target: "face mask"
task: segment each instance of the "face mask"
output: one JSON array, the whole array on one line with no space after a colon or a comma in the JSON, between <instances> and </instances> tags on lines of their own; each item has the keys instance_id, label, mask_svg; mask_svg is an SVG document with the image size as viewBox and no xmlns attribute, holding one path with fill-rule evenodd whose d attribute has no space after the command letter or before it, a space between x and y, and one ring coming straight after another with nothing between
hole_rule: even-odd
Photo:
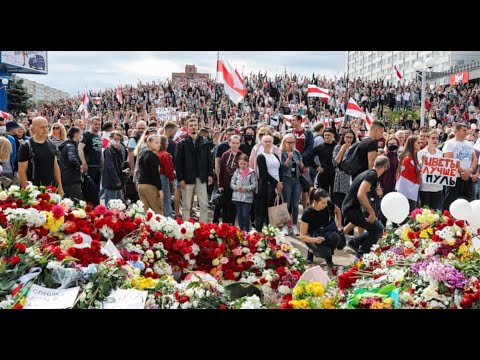
<instances>
[{"instance_id":1,"label":"face mask","mask_svg":"<svg viewBox=\"0 0 480 360\"><path fill-rule=\"evenodd\" d=\"M393 144L389 145L387 145L387 149L390 151L396 151L398 148L398 146Z\"/></svg>"},{"instance_id":2,"label":"face mask","mask_svg":"<svg viewBox=\"0 0 480 360\"><path fill-rule=\"evenodd\" d=\"M110 143L112 146L117 146L119 143L117 140L113 139L112 140L111 138Z\"/></svg>"},{"instance_id":3,"label":"face mask","mask_svg":"<svg viewBox=\"0 0 480 360\"><path fill-rule=\"evenodd\" d=\"M246 141L252 141L254 139L254 135L246 135L244 136L245 140Z\"/></svg>"},{"instance_id":4,"label":"face mask","mask_svg":"<svg viewBox=\"0 0 480 360\"><path fill-rule=\"evenodd\" d=\"M5 134L6 130L6 126L0 126L0 134Z\"/></svg>"}]
</instances>

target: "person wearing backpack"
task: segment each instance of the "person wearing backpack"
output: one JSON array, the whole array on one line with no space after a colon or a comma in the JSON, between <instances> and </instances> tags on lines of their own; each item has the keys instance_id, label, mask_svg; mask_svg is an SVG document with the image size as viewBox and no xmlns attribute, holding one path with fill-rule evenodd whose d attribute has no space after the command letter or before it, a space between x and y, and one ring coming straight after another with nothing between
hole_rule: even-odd
<instances>
[{"instance_id":1,"label":"person wearing backpack","mask_svg":"<svg viewBox=\"0 0 480 360\"><path fill-rule=\"evenodd\" d=\"M43 117L35 117L32 121L32 128L34 135L20 147L19 151L18 164L19 167L18 172L22 189L26 188L29 181L38 186L56 185L58 193L63 193L60 169L56 157L56 148L48 139L48 121Z\"/></svg>"},{"instance_id":2,"label":"person wearing backpack","mask_svg":"<svg viewBox=\"0 0 480 360\"><path fill-rule=\"evenodd\" d=\"M366 137L361 140L357 145L355 144L350 147L347 153L342 161L342 165L341 169L352 176L352 181L361 173L369 169L373 168L378 149L378 145L377 141L382 138L385 127L385 124L375 119L372 123Z\"/></svg>"}]
</instances>

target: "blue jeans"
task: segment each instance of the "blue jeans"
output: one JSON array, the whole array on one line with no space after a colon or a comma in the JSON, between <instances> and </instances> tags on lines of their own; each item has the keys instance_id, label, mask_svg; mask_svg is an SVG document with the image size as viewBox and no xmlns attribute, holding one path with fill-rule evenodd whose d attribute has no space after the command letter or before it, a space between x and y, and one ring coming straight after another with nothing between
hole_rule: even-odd
<instances>
[{"instance_id":1,"label":"blue jeans","mask_svg":"<svg viewBox=\"0 0 480 360\"><path fill-rule=\"evenodd\" d=\"M288 205L288 210L292 217L292 221L293 225L297 225L299 202L302 190L299 178L297 177L284 177L283 192L282 190L283 196L283 201Z\"/></svg>"},{"instance_id":2,"label":"blue jeans","mask_svg":"<svg viewBox=\"0 0 480 360\"><path fill-rule=\"evenodd\" d=\"M238 225L241 230L249 231L250 223L250 213L251 203L242 202L236 201L234 201L237 211L237 213Z\"/></svg>"},{"instance_id":3,"label":"blue jeans","mask_svg":"<svg viewBox=\"0 0 480 360\"><path fill-rule=\"evenodd\" d=\"M170 182L167 176L165 175L160 175L161 182L163 194L163 208L164 216L167 217L171 217L172 213L171 200L170 186Z\"/></svg>"},{"instance_id":4,"label":"blue jeans","mask_svg":"<svg viewBox=\"0 0 480 360\"><path fill-rule=\"evenodd\" d=\"M480 200L480 180L476 182L474 184L474 200Z\"/></svg>"},{"instance_id":5,"label":"blue jeans","mask_svg":"<svg viewBox=\"0 0 480 360\"><path fill-rule=\"evenodd\" d=\"M123 200L123 196L122 191L121 189L111 189L105 188L105 205L108 209L108 204L110 200L113 200L118 199Z\"/></svg>"},{"instance_id":6,"label":"blue jeans","mask_svg":"<svg viewBox=\"0 0 480 360\"><path fill-rule=\"evenodd\" d=\"M364 234L352 240L354 247L358 249L357 252L357 256L360 257L364 254L370 252L372 245L376 243L383 236L384 227L380 221L376 220L372 223L367 222L362 210L360 209L350 209L345 213L346 221L351 223L366 230Z\"/></svg>"}]
</instances>

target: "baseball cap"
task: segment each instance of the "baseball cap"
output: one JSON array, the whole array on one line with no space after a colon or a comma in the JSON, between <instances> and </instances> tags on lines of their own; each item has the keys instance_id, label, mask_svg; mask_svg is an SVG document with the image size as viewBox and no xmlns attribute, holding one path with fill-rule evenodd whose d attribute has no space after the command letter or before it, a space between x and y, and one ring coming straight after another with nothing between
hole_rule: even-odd
<instances>
[{"instance_id":1,"label":"baseball cap","mask_svg":"<svg viewBox=\"0 0 480 360\"><path fill-rule=\"evenodd\" d=\"M6 123L6 130L7 132L14 129L19 128L20 126L17 122L13 121L10 121Z\"/></svg>"}]
</instances>

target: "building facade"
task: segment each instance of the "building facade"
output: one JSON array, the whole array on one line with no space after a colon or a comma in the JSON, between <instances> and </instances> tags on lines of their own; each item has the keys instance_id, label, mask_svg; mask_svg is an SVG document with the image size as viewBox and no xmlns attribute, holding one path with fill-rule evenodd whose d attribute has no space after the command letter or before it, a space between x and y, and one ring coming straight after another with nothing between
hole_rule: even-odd
<instances>
[{"instance_id":1,"label":"building facade","mask_svg":"<svg viewBox=\"0 0 480 360\"><path fill-rule=\"evenodd\" d=\"M203 79L209 80L210 78L210 74L204 73L198 73L195 65L186 65L185 68L185 72L183 73L172 73L172 81L174 82L186 80Z\"/></svg>"},{"instance_id":2,"label":"building facade","mask_svg":"<svg viewBox=\"0 0 480 360\"><path fill-rule=\"evenodd\" d=\"M50 101L55 101L61 99L65 99L70 97L70 94L66 92L36 82L22 77L25 86L28 92L32 95L32 99L34 102L43 101L47 102Z\"/></svg>"},{"instance_id":3,"label":"building facade","mask_svg":"<svg viewBox=\"0 0 480 360\"><path fill-rule=\"evenodd\" d=\"M395 83L398 81L393 70L395 65L403 76L403 80L407 82L415 80L416 72L414 69L414 63L418 61L424 63L426 59L430 57L435 60L435 64L432 69L432 73L454 73L462 68L466 66L477 64L480 60L480 51L347 51L345 62L346 72L350 78L359 78L373 80L383 79L386 82ZM443 76L432 82L437 83L444 82L448 82L448 76ZM477 76L473 71L469 79L475 79L471 76ZM480 70L478 76L480 79Z\"/></svg>"}]
</instances>

